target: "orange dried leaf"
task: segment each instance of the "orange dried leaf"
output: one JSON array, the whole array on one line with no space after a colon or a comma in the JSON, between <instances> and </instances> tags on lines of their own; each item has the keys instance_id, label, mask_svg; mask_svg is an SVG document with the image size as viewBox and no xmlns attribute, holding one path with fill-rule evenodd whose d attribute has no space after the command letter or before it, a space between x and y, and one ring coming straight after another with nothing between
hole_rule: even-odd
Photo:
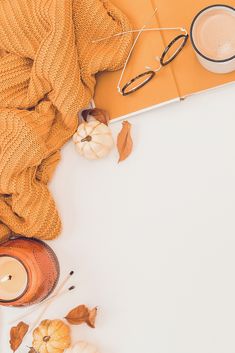
<instances>
[{"instance_id":1,"label":"orange dried leaf","mask_svg":"<svg viewBox=\"0 0 235 353\"><path fill-rule=\"evenodd\" d=\"M71 310L66 316L65 318L70 324L75 325L79 325L87 322L89 315L89 309L84 305L80 305Z\"/></svg>"},{"instance_id":2,"label":"orange dried leaf","mask_svg":"<svg viewBox=\"0 0 235 353\"><path fill-rule=\"evenodd\" d=\"M29 326L23 322L21 322L16 326L11 328L10 333L10 346L13 352L15 352L20 346L27 332L28 332Z\"/></svg>"},{"instance_id":3,"label":"orange dried leaf","mask_svg":"<svg viewBox=\"0 0 235 353\"><path fill-rule=\"evenodd\" d=\"M124 121L122 124L122 129L119 134L117 140L117 146L119 154L119 161L117 162L120 162L124 160L131 154L133 146L133 143L131 135L131 125L128 121Z\"/></svg>"},{"instance_id":4,"label":"orange dried leaf","mask_svg":"<svg viewBox=\"0 0 235 353\"><path fill-rule=\"evenodd\" d=\"M95 328L95 324L97 313L97 307L94 308L89 311L89 314L87 322L86 320L87 325L91 327L91 328Z\"/></svg>"},{"instance_id":5,"label":"orange dried leaf","mask_svg":"<svg viewBox=\"0 0 235 353\"><path fill-rule=\"evenodd\" d=\"M93 328L95 327L95 321L97 313L97 308L94 308L91 310L87 307L84 305L80 305L71 310L66 316L65 319L72 325L79 325L85 323L89 326Z\"/></svg>"}]
</instances>

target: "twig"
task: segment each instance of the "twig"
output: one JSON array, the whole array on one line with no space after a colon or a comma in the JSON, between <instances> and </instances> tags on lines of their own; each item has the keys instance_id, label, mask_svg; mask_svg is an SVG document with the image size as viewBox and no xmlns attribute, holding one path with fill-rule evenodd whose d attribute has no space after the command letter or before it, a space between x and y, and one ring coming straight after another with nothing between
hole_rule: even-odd
<instances>
[{"instance_id":1,"label":"twig","mask_svg":"<svg viewBox=\"0 0 235 353\"><path fill-rule=\"evenodd\" d=\"M40 314L37 318L33 323L28 333L31 333L36 326L37 326L44 314L52 303L53 303L54 300L50 301L48 301L45 306L42 310ZM68 281L74 273L74 271L71 271L69 274L60 285L56 291L54 297L57 297L61 292L64 288Z\"/></svg>"}]
</instances>

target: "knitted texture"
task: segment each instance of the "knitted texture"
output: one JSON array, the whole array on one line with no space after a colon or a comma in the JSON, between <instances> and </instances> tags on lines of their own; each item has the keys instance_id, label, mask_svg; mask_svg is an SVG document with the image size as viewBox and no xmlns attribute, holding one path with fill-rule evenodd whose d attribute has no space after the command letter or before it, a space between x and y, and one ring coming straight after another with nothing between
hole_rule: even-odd
<instances>
[{"instance_id":1,"label":"knitted texture","mask_svg":"<svg viewBox=\"0 0 235 353\"><path fill-rule=\"evenodd\" d=\"M131 29L128 20L119 10L106 0L0 0L0 241L13 233L45 239L52 239L60 233L61 223L54 201L48 189L47 185L60 158L60 148L74 133L78 125L77 112L87 106L94 93L95 81L94 75L99 71L116 70L122 67L131 45L132 39L131 35L118 37L103 42L91 43L95 39Z\"/></svg>"}]
</instances>

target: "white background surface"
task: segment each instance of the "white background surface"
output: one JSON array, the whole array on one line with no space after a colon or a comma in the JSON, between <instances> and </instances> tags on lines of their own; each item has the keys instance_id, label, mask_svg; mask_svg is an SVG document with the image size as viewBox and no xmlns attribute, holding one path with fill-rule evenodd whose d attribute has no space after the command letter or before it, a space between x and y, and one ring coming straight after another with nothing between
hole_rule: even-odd
<instances>
[{"instance_id":1,"label":"white background surface","mask_svg":"<svg viewBox=\"0 0 235 353\"><path fill-rule=\"evenodd\" d=\"M77 272L70 284L76 284L79 290L57 301L43 318L61 318L73 307L81 303L100 307L95 331L83 325L74 328L74 340L83 339L95 343L103 353L232 353L235 349L234 335L235 329L235 220L235 85L211 92L189 98L185 101L164 107L131 119L133 126L134 152L128 160L118 165L115 151L105 160L94 162L85 161L75 153L71 142L65 146L60 164L50 187L57 201L63 221L63 232L59 239L51 243L60 260L63 278L72 268ZM21 309L1 309L1 330L0 353L9 353L7 332L9 320L25 311ZM111 126L115 134L120 130L121 122ZM20 353L28 352L23 348Z\"/></svg>"}]
</instances>

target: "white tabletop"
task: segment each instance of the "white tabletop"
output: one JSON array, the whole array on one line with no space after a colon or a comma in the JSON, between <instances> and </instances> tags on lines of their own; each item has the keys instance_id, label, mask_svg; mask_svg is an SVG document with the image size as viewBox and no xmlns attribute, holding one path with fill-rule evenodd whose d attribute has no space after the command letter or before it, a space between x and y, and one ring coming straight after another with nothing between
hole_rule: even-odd
<instances>
[{"instance_id":1,"label":"white tabletop","mask_svg":"<svg viewBox=\"0 0 235 353\"><path fill-rule=\"evenodd\" d=\"M106 159L95 162L86 161L75 153L72 142L68 143L63 150L61 162L50 186L58 205L63 222L63 233L58 239L50 243L57 253L61 266L62 278L73 268L76 272L71 284L76 284L78 289L54 304L43 318L62 318L71 307L84 303L91 307L98 305L97 329L93 330L85 326L75 326L73 333L73 340L87 340L96 344L102 353L234 353L235 309L235 286L233 282L235 268L235 87L231 85L214 91L191 97L180 103L175 103L131 119L133 126L134 151L130 158L118 165L116 150ZM7 323L26 309L1 309L1 334L0 353L10 353L7 332L9 328ZM111 126L115 134L120 130L121 122ZM26 353L25 346L18 352ZM32 322L35 315L27 321Z\"/></svg>"}]
</instances>

